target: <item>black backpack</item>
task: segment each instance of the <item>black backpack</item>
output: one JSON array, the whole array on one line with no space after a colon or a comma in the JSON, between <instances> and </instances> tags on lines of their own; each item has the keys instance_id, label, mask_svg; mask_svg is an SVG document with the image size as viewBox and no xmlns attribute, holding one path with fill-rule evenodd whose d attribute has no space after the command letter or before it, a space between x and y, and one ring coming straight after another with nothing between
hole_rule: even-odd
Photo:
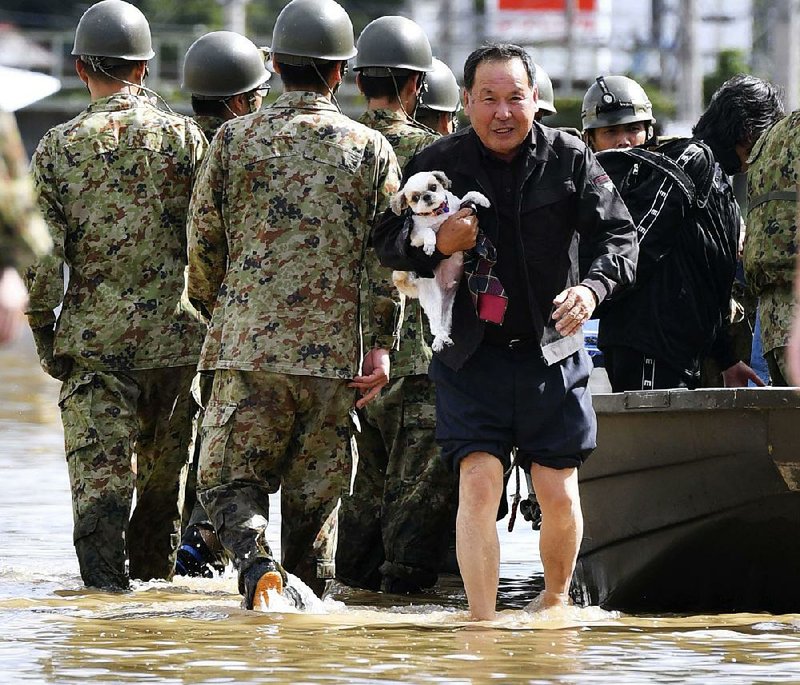
<instances>
[{"instance_id":1,"label":"black backpack","mask_svg":"<svg viewBox=\"0 0 800 685\"><path fill-rule=\"evenodd\" d=\"M629 210L636 225L640 251L636 278L645 278L654 265L668 253L670 246L663 238L684 222L693 219L693 213L706 209L714 178L714 158L709 148L702 142L694 140L687 147L685 139L677 139L658 146L653 150L642 148L614 149L597 153L597 159L611 178ZM704 166L703 178L693 178L691 166ZM704 155L708 164L689 165L697 155ZM663 226L665 230L651 230Z\"/></svg>"}]
</instances>

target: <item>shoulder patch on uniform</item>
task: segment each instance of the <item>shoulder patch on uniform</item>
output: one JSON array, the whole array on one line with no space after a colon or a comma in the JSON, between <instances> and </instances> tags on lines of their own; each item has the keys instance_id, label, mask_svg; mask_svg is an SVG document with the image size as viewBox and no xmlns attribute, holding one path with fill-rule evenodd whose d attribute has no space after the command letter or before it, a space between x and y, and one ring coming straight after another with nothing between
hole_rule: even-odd
<instances>
[{"instance_id":1,"label":"shoulder patch on uniform","mask_svg":"<svg viewBox=\"0 0 800 685\"><path fill-rule=\"evenodd\" d=\"M601 187L610 192L614 189L614 185L611 179L607 173L602 174L592 179L592 184L596 187Z\"/></svg>"}]
</instances>

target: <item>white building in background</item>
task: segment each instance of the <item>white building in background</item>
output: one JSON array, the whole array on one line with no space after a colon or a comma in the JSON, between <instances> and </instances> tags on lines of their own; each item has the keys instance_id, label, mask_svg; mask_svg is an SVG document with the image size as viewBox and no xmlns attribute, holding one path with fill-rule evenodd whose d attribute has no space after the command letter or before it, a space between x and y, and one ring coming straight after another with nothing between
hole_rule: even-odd
<instances>
[{"instance_id":1,"label":"white building in background","mask_svg":"<svg viewBox=\"0 0 800 685\"><path fill-rule=\"evenodd\" d=\"M474 0L408 0L411 17L425 28L437 55L451 66L458 75L468 53L485 40L514 42L529 48L535 60L546 69L560 95L581 94L598 75L620 73L643 79L656 81L675 98L681 131L696 120L702 109L702 77L715 69L720 50L741 49L749 58L753 42L753 0L484 0L484 13L476 14ZM796 0L774 0L778 3L800 2Z\"/></svg>"},{"instance_id":2,"label":"white building in background","mask_svg":"<svg viewBox=\"0 0 800 685\"><path fill-rule=\"evenodd\" d=\"M600 73L628 73L650 78L661 77L664 65L658 53L677 49L676 41L680 35L678 16L680 0L663 0L662 46L654 45L652 38L652 0L574 0L577 9L571 32L568 27L566 0L485 0L485 15L475 16L473 0L408 0L411 18L425 27L437 54L458 72L467 54L484 40L501 40L518 43L530 47L534 57L559 84L574 83L577 90ZM708 72L714 69L718 52L724 49L739 49L749 53L752 45L751 0L696 0L698 22L696 33L702 71Z\"/></svg>"}]
</instances>

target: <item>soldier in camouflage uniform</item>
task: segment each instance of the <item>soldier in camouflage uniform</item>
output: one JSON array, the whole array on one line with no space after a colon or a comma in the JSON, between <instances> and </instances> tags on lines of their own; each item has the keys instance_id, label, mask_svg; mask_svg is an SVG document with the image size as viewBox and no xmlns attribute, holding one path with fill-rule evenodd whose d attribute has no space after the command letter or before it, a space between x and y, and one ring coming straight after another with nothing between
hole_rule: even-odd
<instances>
[{"instance_id":1,"label":"soldier in camouflage uniform","mask_svg":"<svg viewBox=\"0 0 800 685\"><path fill-rule=\"evenodd\" d=\"M232 31L215 31L202 36L191 45L184 58L182 90L190 93L194 118L210 142L219 128L225 121L258 111L261 107L263 98L269 93L270 72L265 68L265 54L246 37Z\"/></svg>"},{"instance_id":2,"label":"soldier in camouflage uniform","mask_svg":"<svg viewBox=\"0 0 800 685\"><path fill-rule=\"evenodd\" d=\"M52 250L52 242L45 224L37 208L34 190L27 168L27 161L18 129L13 115L0 111L0 344L10 341L17 332L27 301L27 292L18 272L39 257L43 257Z\"/></svg>"},{"instance_id":3,"label":"soldier in camouflage uniform","mask_svg":"<svg viewBox=\"0 0 800 685\"><path fill-rule=\"evenodd\" d=\"M424 87L420 97L415 115L416 120L422 124L442 135L447 135L455 131L458 126L457 113L462 109L460 98L460 88L453 72L445 63L434 57L432 70L425 75Z\"/></svg>"},{"instance_id":4,"label":"soldier in camouflage uniform","mask_svg":"<svg viewBox=\"0 0 800 685\"><path fill-rule=\"evenodd\" d=\"M190 93L194 117L209 142L225 121L258 111L269 90L270 73L265 67L265 53L243 35L228 31L216 31L201 36L188 49L184 59L182 88ZM199 458L199 443L196 439L193 459L186 483L183 518L185 527L177 554L176 571L179 575L212 577L214 573L224 571L225 555L212 524L196 496L196 477ZM198 403L202 409L206 406L213 382L213 372L203 372L198 375ZM198 426L203 414L198 412Z\"/></svg>"},{"instance_id":5,"label":"soldier in camouflage uniform","mask_svg":"<svg viewBox=\"0 0 800 685\"><path fill-rule=\"evenodd\" d=\"M392 354L392 382L379 398L362 410L356 439L358 466L351 496L343 500L336 564L338 579L350 585L389 592L413 592L433 585L448 545L448 532L454 530L456 488L455 479L439 459L435 436L435 390L426 374L432 353L426 338L427 326L418 299L406 300L396 348ZM415 121L409 114L415 111L425 73L433 69L430 44L422 29L411 20L398 16L384 16L370 23L359 36L355 68L359 88L367 98L368 108L358 121L382 133L392 145L401 168L415 154L440 136ZM380 265L374 250L369 250L366 263L371 299L365 311L377 310L381 320L392 320L397 294L391 280L391 271ZM365 345L369 345L374 334L367 319L362 324Z\"/></svg>"},{"instance_id":6,"label":"soldier in camouflage uniform","mask_svg":"<svg viewBox=\"0 0 800 685\"><path fill-rule=\"evenodd\" d=\"M558 113L554 103L554 91L552 81L547 73L541 65L534 63L536 83L537 83L538 95L537 105L538 107L534 120L542 122L543 117Z\"/></svg>"},{"instance_id":7,"label":"soldier in camouflage uniform","mask_svg":"<svg viewBox=\"0 0 800 685\"><path fill-rule=\"evenodd\" d=\"M797 307L793 291L797 254L797 190L800 174L800 112L796 111L777 123L757 141L750 156L748 174L748 202L747 231L743 257L746 281L749 287L758 298L763 349L773 386L790 386L786 352L793 320Z\"/></svg>"},{"instance_id":8,"label":"soldier in camouflage uniform","mask_svg":"<svg viewBox=\"0 0 800 685\"><path fill-rule=\"evenodd\" d=\"M202 424L198 494L238 572L245 608L257 608L269 601L269 589L297 598L265 539L269 510L268 495L281 489L282 565L319 593L333 576L338 502L350 485L350 416L357 388L363 395L358 406L373 398L387 382L391 321L377 330L363 363L363 376L357 376L362 354L359 337L360 281L370 228L399 186L399 170L389 143L378 133L341 115L333 95L355 50L352 25L346 11L333 0L292 0L277 17L272 43L273 64L284 85L284 93L265 111L225 123L213 140L193 198L189 227L189 297L211 318L199 369L216 371L212 391Z\"/></svg>"},{"instance_id":9,"label":"soldier in camouflage uniform","mask_svg":"<svg viewBox=\"0 0 800 685\"><path fill-rule=\"evenodd\" d=\"M76 71L91 94L91 105L75 118L46 132L31 161L42 210L55 240L54 256L40 260L27 273L30 292L29 320L44 370L63 382L59 398L73 502L74 541L84 583L89 586L111 589L128 588L129 579L172 578L195 407L189 394L205 327L180 308L186 262L186 219L193 181L206 142L200 129L190 119L158 110L142 93L147 61L153 56L148 22L137 8L121 0L105 0L90 7L79 22L75 38ZM69 284L64 294L63 265L69 266ZM134 488L138 501L131 515ZM57 320L52 310L63 306Z\"/></svg>"}]
</instances>

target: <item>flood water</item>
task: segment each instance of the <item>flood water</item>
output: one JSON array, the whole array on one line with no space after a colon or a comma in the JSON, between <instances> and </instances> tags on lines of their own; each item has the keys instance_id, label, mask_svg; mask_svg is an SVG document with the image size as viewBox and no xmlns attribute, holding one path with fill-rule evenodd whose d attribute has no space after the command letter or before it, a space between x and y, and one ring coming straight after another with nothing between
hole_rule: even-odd
<instances>
[{"instance_id":1,"label":"flood water","mask_svg":"<svg viewBox=\"0 0 800 685\"><path fill-rule=\"evenodd\" d=\"M466 620L464 591L454 578L446 579L428 596L412 600L339 588L307 612L256 613L240 610L234 575L216 579L179 579L172 583L139 584L128 594L108 594L82 588L72 546L70 497L56 399L59 385L40 372L29 339L0 352L0 682L75 683L506 683L696 683L722 685L761 683L800 683L800 615L626 616L591 607L532 615L521 610L541 585L535 535L520 518L512 534L500 523L502 546L500 617L495 623L471 623ZM278 517L270 523L270 543L278 547Z\"/></svg>"}]
</instances>

